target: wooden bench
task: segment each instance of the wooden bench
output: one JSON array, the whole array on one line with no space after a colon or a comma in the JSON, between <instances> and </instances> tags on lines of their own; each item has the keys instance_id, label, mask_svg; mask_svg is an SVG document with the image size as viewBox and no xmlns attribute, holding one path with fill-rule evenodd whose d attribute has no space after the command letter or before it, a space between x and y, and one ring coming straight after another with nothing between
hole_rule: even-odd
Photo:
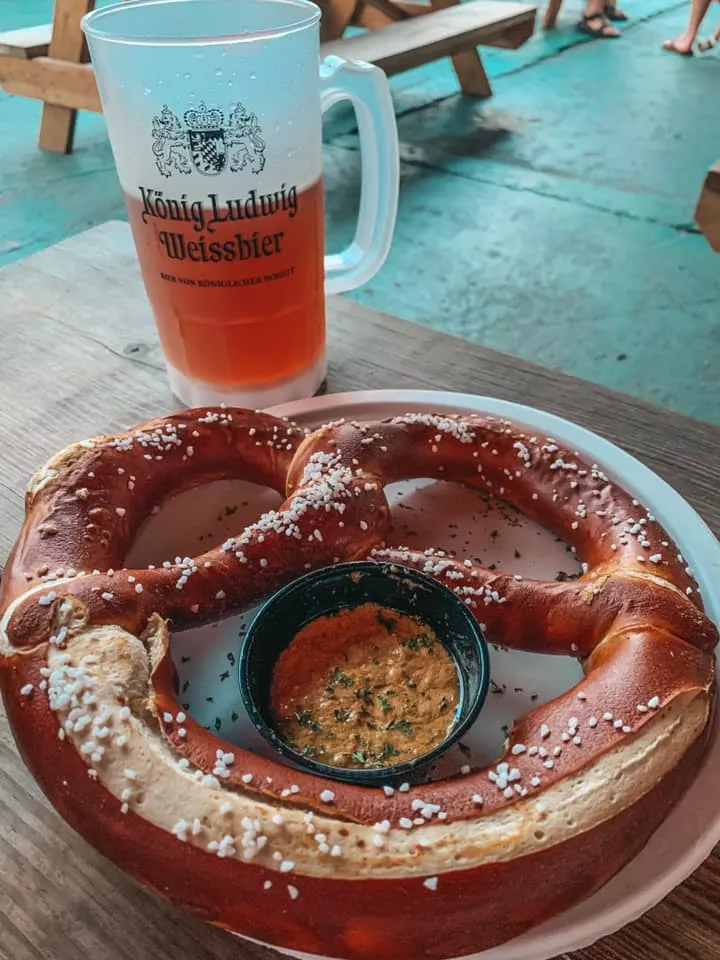
<instances>
[{"instance_id":1,"label":"wooden bench","mask_svg":"<svg viewBox=\"0 0 720 960\"><path fill-rule=\"evenodd\" d=\"M445 57L451 57L462 91L477 97L489 97L492 91L476 46L481 45L517 49L533 34L536 9L533 5L502 0L474 0L462 4L455 0L432 0L427 4L389 0L321 0L323 19L321 29L322 53L374 62L390 75ZM0 86L8 93L44 101L39 139L40 147L64 154L72 150L77 110L102 111L80 24L81 17L94 6L94 0L55 0L53 24L0 33ZM368 28L366 32L351 37L342 36L351 24Z\"/></svg>"},{"instance_id":2,"label":"wooden bench","mask_svg":"<svg viewBox=\"0 0 720 960\"><path fill-rule=\"evenodd\" d=\"M711 166L708 170L695 213L695 219L702 232L713 250L720 253L720 161Z\"/></svg>"}]
</instances>

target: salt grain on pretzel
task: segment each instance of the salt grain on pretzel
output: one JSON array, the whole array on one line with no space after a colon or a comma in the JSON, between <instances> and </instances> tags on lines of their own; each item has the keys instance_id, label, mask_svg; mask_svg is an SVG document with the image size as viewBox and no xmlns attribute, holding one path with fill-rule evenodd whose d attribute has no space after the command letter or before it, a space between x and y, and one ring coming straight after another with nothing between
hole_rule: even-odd
<instances>
[{"instance_id":1,"label":"salt grain on pretzel","mask_svg":"<svg viewBox=\"0 0 720 960\"><path fill-rule=\"evenodd\" d=\"M566 908L607 880L639 851L692 778L706 742L714 675L715 628L704 616L697 587L666 531L601 470L552 438L531 435L502 418L414 413L373 424L338 421L310 434L270 416L232 409L202 410L154 421L117 437L99 437L63 450L30 481L25 522L0 587L0 681L13 732L33 774L67 821L101 851L142 882L214 924L295 950L365 960L411 960L462 955L491 947ZM492 769L464 768L457 777L418 788L365 789L299 773L222 741L179 710L166 621L176 630L237 612L310 568L371 555L424 570L448 585L480 620L490 639L511 647L580 656L587 675L578 687L516 720ZM566 540L585 566L577 582L547 583L489 571L437 551L382 550L390 523L384 485L413 477L441 477L500 495ZM231 476L270 486L286 498L283 505L208 553L142 570L121 569L138 527L174 491ZM281 873L292 874L293 884L271 882Z\"/></svg>"}]
</instances>

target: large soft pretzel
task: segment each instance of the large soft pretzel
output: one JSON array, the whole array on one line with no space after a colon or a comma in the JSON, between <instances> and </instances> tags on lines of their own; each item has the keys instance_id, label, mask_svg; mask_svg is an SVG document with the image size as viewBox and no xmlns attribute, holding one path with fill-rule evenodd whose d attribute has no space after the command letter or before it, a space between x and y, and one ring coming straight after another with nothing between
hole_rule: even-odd
<instances>
[{"instance_id":1,"label":"large soft pretzel","mask_svg":"<svg viewBox=\"0 0 720 960\"><path fill-rule=\"evenodd\" d=\"M640 850L692 778L709 735L717 629L704 615L696 583L672 540L652 515L601 471L552 439L488 416L438 416L416 413L377 423L334 422L308 435L288 422L241 409L190 410L122 434L78 443L57 454L29 483L24 526L7 566L0 594L0 677L7 710L20 751L50 800L73 827L122 868L175 903L224 928L287 948L356 960L413 960L463 955L502 942L561 911L601 886ZM491 767L409 790L367 789L314 778L221 741L184 715L176 699L166 620L177 629L233 613L312 567L373 555L422 569L448 583L484 625L490 639L523 649L577 655L587 674L575 688L515 721L502 754ZM390 524L384 484L414 476L459 481L506 499L565 539L583 562L584 575L576 582L544 583L492 572L430 550L423 554L381 547ZM202 557L172 559L154 569L124 570L123 560L142 521L170 494L221 477L237 477L268 485L288 496L282 506Z\"/></svg>"}]
</instances>

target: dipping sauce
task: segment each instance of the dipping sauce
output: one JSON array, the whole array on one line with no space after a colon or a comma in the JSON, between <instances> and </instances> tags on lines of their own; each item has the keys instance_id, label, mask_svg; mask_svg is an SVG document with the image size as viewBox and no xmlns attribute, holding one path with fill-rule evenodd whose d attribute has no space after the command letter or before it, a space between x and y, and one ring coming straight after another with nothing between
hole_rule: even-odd
<instances>
[{"instance_id":1,"label":"dipping sauce","mask_svg":"<svg viewBox=\"0 0 720 960\"><path fill-rule=\"evenodd\" d=\"M443 741L452 728L459 697L459 679L453 659L433 631L416 618L376 604L368 603L315 619L300 630L279 657L272 676L271 708L277 733L294 750L328 765L347 768L380 768L403 762L424 754Z\"/></svg>"}]
</instances>

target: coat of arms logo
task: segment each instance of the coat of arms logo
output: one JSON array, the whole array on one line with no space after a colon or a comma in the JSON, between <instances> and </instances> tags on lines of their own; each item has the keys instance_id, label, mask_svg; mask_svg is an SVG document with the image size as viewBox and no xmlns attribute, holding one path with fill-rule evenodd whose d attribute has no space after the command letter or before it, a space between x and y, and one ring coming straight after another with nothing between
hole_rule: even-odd
<instances>
[{"instance_id":1,"label":"coat of arms logo","mask_svg":"<svg viewBox=\"0 0 720 960\"><path fill-rule=\"evenodd\" d=\"M242 103L233 104L226 121L222 111L208 106L203 102L198 107L185 111L182 121L166 104L152 120L153 152L159 172L166 178L174 173L191 174L194 169L205 175L217 175L227 168L232 172L238 172L248 167L254 174L259 174L265 166L265 142L261 136L261 129L255 114L248 111Z\"/></svg>"}]
</instances>

